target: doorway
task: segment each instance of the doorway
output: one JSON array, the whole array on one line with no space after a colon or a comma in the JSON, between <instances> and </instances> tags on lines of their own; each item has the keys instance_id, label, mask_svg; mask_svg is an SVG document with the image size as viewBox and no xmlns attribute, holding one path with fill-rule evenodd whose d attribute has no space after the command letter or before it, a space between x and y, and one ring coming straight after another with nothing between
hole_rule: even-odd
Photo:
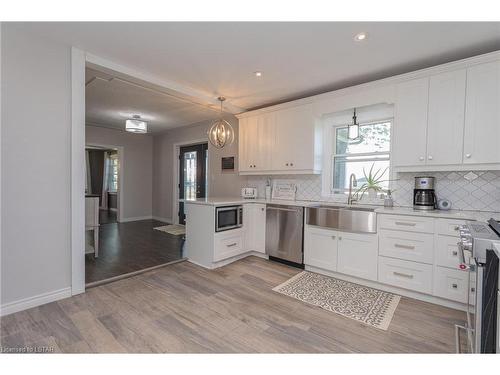
<instances>
[{"instance_id":1,"label":"doorway","mask_svg":"<svg viewBox=\"0 0 500 375\"><path fill-rule=\"evenodd\" d=\"M184 204L181 200L192 200L198 198L205 198L207 193L207 180L208 158L208 143L202 143L188 146L181 146L179 149L179 182L178 187L179 207L178 214L179 224L185 225L185 219Z\"/></svg>"}]
</instances>

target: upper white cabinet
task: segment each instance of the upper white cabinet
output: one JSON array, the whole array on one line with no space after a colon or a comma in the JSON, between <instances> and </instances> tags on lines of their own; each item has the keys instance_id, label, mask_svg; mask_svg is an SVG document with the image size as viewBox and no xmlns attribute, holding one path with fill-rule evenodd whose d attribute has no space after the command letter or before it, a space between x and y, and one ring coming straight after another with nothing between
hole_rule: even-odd
<instances>
[{"instance_id":1,"label":"upper white cabinet","mask_svg":"<svg viewBox=\"0 0 500 375\"><path fill-rule=\"evenodd\" d=\"M461 70L449 72L397 84L393 148L393 162L396 167L435 165L452 165L461 164L462 157L466 78L466 70Z\"/></svg>"},{"instance_id":2,"label":"upper white cabinet","mask_svg":"<svg viewBox=\"0 0 500 375\"><path fill-rule=\"evenodd\" d=\"M467 89L465 119L464 156L463 163L468 164L500 163L500 61L474 66L467 69Z\"/></svg>"},{"instance_id":3,"label":"upper white cabinet","mask_svg":"<svg viewBox=\"0 0 500 375\"><path fill-rule=\"evenodd\" d=\"M427 121L427 114L429 91L429 78L424 78L401 83L397 85L396 90L395 120L394 127L392 145L392 160L394 166L406 166L425 165L426 155Z\"/></svg>"},{"instance_id":4,"label":"upper white cabinet","mask_svg":"<svg viewBox=\"0 0 500 375\"><path fill-rule=\"evenodd\" d=\"M259 113L252 116L240 118L239 127L240 140L239 145L239 170L241 174L304 174L321 173L321 126L313 114L312 105L308 104L269 112Z\"/></svg>"},{"instance_id":5,"label":"upper white cabinet","mask_svg":"<svg viewBox=\"0 0 500 375\"><path fill-rule=\"evenodd\" d=\"M273 112L257 116L248 117L240 119L239 126L239 168L240 172L247 172L268 171L272 169L273 148L275 137L275 113Z\"/></svg>"},{"instance_id":6,"label":"upper white cabinet","mask_svg":"<svg viewBox=\"0 0 500 375\"><path fill-rule=\"evenodd\" d=\"M466 69L449 72L430 77L429 88L429 99L427 133L427 158L426 163L429 165L437 165L460 164L462 161L464 122L464 113L466 86Z\"/></svg>"}]
</instances>

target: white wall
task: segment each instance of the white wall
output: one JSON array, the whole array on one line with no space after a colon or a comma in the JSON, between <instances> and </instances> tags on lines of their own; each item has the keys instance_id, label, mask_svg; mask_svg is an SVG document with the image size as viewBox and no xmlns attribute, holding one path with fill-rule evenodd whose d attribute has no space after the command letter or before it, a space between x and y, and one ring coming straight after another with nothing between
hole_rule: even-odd
<instances>
[{"instance_id":1,"label":"white wall","mask_svg":"<svg viewBox=\"0 0 500 375\"><path fill-rule=\"evenodd\" d=\"M123 178L123 190L122 195L123 199L120 204L121 215L124 220L138 218L152 217L152 213L153 149L153 137L149 135L134 134L123 131L93 126L86 126L86 144L99 144L109 146L118 146L123 147L123 157L122 168L120 178Z\"/></svg>"},{"instance_id":2,"label":"white wall","mask_svg":"<svg viewBox=\"0 0 500 375\"><path fill-rule=\"evenodd\" d=\"M205 121L186 127L173 129L158 135L154 135L153 182L153 216L173 221L173 186L175 179L173 165L173 156L174 144L194 140L207 139L207 131L212 121ZM216 149L209 143L209 197L239 196L241 187L245 186L247 177L239 176L237 168L238 164L238 120L233 116L225 118L232 125L235 130L235 140L232 145L221 149ZM235 172L222 172L221 167L221 156L235 156Z\"/></svg>"},{"instance_id":3,"label":"white wall","mask_svg":"<svg viewBox=\"0 0 500 375\"><path fill-rule=\"evenodd\" d=\"M2 81L1 94L2 118L1 161L2 165L1 194L2 205L1 306L28 298L69 288L71 282L70 217L70 134L71 116L70 47L48 41L25 33L12 24L2 23L2 53L1 57Z\"/></svg>"}]
</instances>

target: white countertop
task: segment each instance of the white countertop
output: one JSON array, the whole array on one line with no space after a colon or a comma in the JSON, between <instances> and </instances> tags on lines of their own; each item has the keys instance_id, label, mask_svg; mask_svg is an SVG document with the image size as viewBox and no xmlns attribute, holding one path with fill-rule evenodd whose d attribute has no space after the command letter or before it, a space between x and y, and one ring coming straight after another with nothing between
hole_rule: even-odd
<instances>
[{"instance_id":1,"label":"white countertop","mask_svg":"<svg viewBox=\"0 0 500 375\"><path fill-rule=\"evenodd\" d=\"M362 207L375 207L376 214L389 214L428 217L464 220L470 220L485 221L492 217L500 221L500 212L478 211L452 210L445 211L441 210L425 211L415 210L411 207L398 207L388 208L381 206L356 204L355 206ZM309 207L320 204L324 205L341 206L348 206L344 203L324 201L302 201L298 200L294 201L284 200L248 199L244 199L240 197L221 197L217 198L199 198L195 200L183 200L187 204L193 204L215 206L236 205L250 203L273 204L291 205L296 206Z\"/></svg>"}]
</instances>

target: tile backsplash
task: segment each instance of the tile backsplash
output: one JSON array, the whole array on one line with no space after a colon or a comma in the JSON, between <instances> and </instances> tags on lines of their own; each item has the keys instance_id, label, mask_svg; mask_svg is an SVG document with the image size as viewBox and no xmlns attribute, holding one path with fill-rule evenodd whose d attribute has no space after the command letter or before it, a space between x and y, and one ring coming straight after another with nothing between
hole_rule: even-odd
<instances>
[{"instance_id":1,"label":"tile backsplash","mask_svg":"<svg viewBox=\"0 0 500 375\"><path fill-rule=\"evenodd\" d=\"M434 176L436 180L436 193L438 198L446 198L452 202L452 208L462 210L495 211L500 212L500 171L466 171L462 172L439 172L399 173L396 180L392 184L394 203L399 206L412 206L413 198L414 176ZM347 197L339 196L326 198L321 196L321 175L289 175L285 176L271 176L272 180L287 183L293 183L297 185L296 200L309 200L316 201L320 200L345 202ZM263 197L268 176L248 176L246 186L255 187L259 190L259 197ZM383 204L382 200L370 201L365 197L362 202L368 203Z\"/></svg>"}]
</instances>

